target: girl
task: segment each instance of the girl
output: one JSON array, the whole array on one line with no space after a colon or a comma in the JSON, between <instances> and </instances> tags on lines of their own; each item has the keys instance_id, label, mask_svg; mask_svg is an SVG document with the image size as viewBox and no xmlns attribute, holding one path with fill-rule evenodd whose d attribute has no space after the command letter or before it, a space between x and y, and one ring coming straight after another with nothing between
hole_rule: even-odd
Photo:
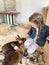
<instances>
[{"instance_id":1,"label":"girl","mask_svg":"<svg viewBox=\"0 0 49 65\"><path fill-rule=\"evenodd\" d=\"M29 18L29 22L30 20L31 27L28 33L28 37L24 44L26 50L25 51L24 56L28 56L26 55L31 54L35 52L35 51L38 47L39 46L44 46L46 39L47 35L48 37L49 35L48 31L49 33L49 27L44 24L43 17L40 13L36 13L32 14Z\"/></svg>"}]
</instances>

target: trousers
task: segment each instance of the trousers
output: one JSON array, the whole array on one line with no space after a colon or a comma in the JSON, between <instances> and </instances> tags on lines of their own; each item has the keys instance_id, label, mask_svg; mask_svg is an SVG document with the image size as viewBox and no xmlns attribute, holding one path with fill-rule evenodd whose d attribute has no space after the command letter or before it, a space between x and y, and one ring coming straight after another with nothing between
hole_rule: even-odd
<instances>
[{"instance_id":1,"label":"trousers","mask_svg":"<svg viewBox=\"0 0 49 65\"><path fill-rule=\"evenodd\" d=\"M28 54L31 54L35 52L35 51L38 47L38 46L34 40L35 39L29 38L24 42L24 46L27 50Z\"/></svg>"}]
</instances>

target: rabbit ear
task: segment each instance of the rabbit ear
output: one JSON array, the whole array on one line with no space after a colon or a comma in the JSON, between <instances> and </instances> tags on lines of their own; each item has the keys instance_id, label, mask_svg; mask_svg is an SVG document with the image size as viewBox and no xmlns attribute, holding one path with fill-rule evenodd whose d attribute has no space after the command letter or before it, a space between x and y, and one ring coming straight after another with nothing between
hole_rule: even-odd
<instances>
[{"instance_id":1,"label":"rabbit ear","mask_svg":"<svg viewBox=\"0 0 49 65\"><path fill-rule=\"evenodd\" d=\"M19 35L17 35L16 40L20 40L21 39Z\"/></svg>"},{"instance_id":2,"label":"rabbit ear","mask_svg":"<svg viewBox=\"0 0 49 65\"><path fill-rule=\"evenodd\" d=\"M17 38L20 39L20 36L18 35L17 34Z\"/></svg>"}]
</instances>

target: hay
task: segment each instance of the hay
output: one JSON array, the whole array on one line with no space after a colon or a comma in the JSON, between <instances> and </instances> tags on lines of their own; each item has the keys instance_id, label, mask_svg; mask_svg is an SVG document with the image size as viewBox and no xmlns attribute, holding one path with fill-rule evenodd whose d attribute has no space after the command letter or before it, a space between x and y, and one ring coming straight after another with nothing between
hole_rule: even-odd
<instances>
[{"instance_id":1,"label":"hay","mask_svg":"<svg viewBox=\"0 0 49 65\"><path fill-rule=\"evenodd\" d=\"M5 34L9 32L10 30L10 26L6 24L0 24L0 34Z\"/></svg>"},{"instance_id":2,"label":"hay","mask_svg":"<svg viewBox=\"0 0 49 65\"><path fill-rule=\"evenodd\" d=\"M1 34L0 37L0 43L1 47L0 48L0 52L2 50L2 46L7 43L11 41L17 40L16 39L17 35L21 36L19 37L24 37L25 38L27 34L28 30L29 29L26 29L20 26L16 26L12 31L10 28L10 26L8 26L5 24L1 25L0 26L1 27L0 30L1 31L0 34ZM5 29L6 29L6 30L5 31Z\"/></svg>"},{"instance_id":3,"label":"hay","mask_svg":"<svg viewBox=\"0 0 49 65\"><path fill-rule=\"evenodd\" d=\"M7 11L15 11L16 9L16 4L15 0L4 0L4 4L6 12ZM12 4L12 5L11 6L11 4Z\"/></svg>"},{"instance_id":4,"label":"hay","mask_svg":"<svg viewBox=\"0 0 49 65\"><path fill-rule=\"evenodd\" d=\"M27 34L27 33L29 29L27 29L21 26L15 27L16 31L17 29L17 34L21 37L22 37L26 38Z\"/></svg>"},{"instance_id":5,"label":"hay","mask_svg":"<svg viewBox=\"0 0 49 65\"><path fill-rule=\"evenodd\" d=\"M29 29L31 27L30 22L24 22L26 23L21 23L21 25L25 28Z\"/></svg>"},{"instance_id":6,"label":"hay","mask_svg":"<svg viewBox=\"0 0 49 65\"><path fill-rule=\"evenodd\" d=\"M22 26L17 26L14 28L14 30L12 30L10 29L10 31L9 32L5 32L5 29L4 29L4 31L6 34L5 35L0 35L0 45L1 45L0 50L2 50L2 47L5 44L11 41L13 41L16 40L17 35L20 35L20 37L26 37L27 33L28 32L29 28L28 29ZM44 52L44 58L45 58L45 60L46 61L44 65L49 65L49 45L47 44L43 48L38 48L38 51ZM22 65L25 65L28 64L28 65L34 65L33 63L32 63L31 62L29 63L29 60L25 58L23 58L22 62L24 63ZM5 28L7 25L4 24ZM3 27L3 25L0 25L1 26ZM38 65L38 64L35 64L35 65ZM28 62L26 63L26 61ZM19 65L21 65L20 63ZM9 26L10 27L10 26ZM41 59L40 60L41 60ZM26 63L26 64L25 64ZM29 64L28 63L29 63Z\"/></svg>"}]
</instances>

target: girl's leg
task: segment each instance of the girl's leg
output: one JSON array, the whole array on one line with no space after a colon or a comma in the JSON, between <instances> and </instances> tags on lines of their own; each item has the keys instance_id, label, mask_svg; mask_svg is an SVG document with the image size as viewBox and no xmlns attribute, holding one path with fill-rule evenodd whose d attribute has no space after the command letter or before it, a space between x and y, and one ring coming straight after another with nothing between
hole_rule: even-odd
<instances>
[{"instance_id":1,"label":"girl's leg","mask_svg":"<svg viewBox=\"0 0 49 65\"><path fill-rule=\"evenodd\" d=\"M27 51L32 44L33 43L33 39L32 38L28 38L25 42L24 44L25 48L24 56L26 57L28 54L28 52Z\"/></svg>"},{"instance_id":2,"label":"girl's leg","mask_svg":"<svg viewBox=\"0 0 49 65\"><path fill-rule=\"evenodd\" d=\"M31 54L35 52L35 51L38 47L38 45L33 41L32 45L27 49L28 54Z\"/></svg>"},{"instance_id":3,"label":"girl's leg","mask_svg":"<svg viewBox=\"0 0 49 65\"><path fill-rule=\"evenodd\" d=\"M33 46L33 39L32 38L28 38L25 42L24 45L27 50L32 44Z\"/></svg>"}]
</instances>

